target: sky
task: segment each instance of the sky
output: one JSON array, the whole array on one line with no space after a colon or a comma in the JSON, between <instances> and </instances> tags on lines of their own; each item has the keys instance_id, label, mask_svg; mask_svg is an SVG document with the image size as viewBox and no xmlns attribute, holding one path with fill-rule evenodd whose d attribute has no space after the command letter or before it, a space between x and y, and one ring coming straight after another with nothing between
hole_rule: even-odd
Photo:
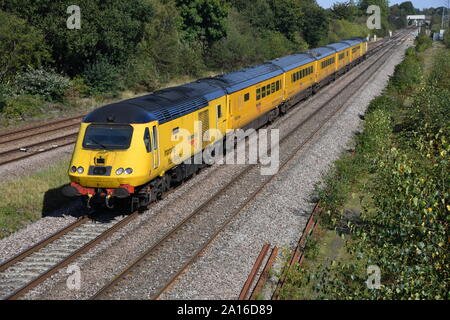
<instances>
[{"instance_id":1,"label":"sky","mask_svg":"<svg viewBox=\"0 0 450 320\"><path fill-rule=\"evenodd\" d=\"M421 9L426 8L435 7L446 6L448 2L447 0L409 0L413 3L414 7ZM338 2L345 2L345 0L317 0L318 4L325 8L327 8L331 7L333 3ZM408 1L406 0L389 0L390 5L399 4L403 2Z\"/></svg>"}]
</instances>

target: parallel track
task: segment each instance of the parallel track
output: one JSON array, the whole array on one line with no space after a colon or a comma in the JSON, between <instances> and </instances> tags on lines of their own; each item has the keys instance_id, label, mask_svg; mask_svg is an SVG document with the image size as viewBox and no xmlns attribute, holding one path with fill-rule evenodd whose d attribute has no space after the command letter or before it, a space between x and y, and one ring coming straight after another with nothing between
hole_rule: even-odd
<instances>
[{"instance_id":1,"label":"parallel track","mask_svg":"<svg viewBox=\"0 0 450 320\"><path fill-rule=\"evenodd\" d=\"M136 217L137 213L133 213L118 222L103 225L106 229L100 231L97 226L95 232L84 232L91 237L84 237L82 227L89 225L88 218L81 219L21 253L15 257L0 265L0 297L7 299L16 299L36 286L89 250L112 235L116 230L126 225ZM153 246L126 268L92 298L99 298L121 281L131 271L159 248L175 236L177 232L184 228L198 215L229 189L256 165L250 165L231 181L195 210L173 229L164 236ZM250 197L235 210L228 217L200 248L198 248L188 261L181 266L176 273L171 276L163 287L159 288L152 298L157 298L166 291L169 286L178 278L181 273L193 263L204 250L217 236L259 193L275 176L270 176L252 193ZM280 172L287 164L345 104L345 102L303 142L280 167ZM293 132L297 130L339 95L338 94L331 98L292 131ZM62 245L67 239L69 244L75 244L75 248L66 247L62 246L63 250L58 250L58 245ZM373 68L375 64L391 50L393 46L387 48L385 53L374 62L368 69ZM344 88L351 86L365 73L363 72ZM280 142L280 145L292 134L288 133ZM49 261L48 258L53 256L54 259ZM366 82L362 82L361 86Z\"/></svg>"},{"instance_id":2,"label":"parallel track","mask_svg":"<svg viewBox=\"0 0 450 320\"><path fill-rule=\"evenodd\" d=\"M78 115L69 118L54 120L41 124L11 131L0 134L0 166L15 162L45 152L73 144L76 140L78 128L82 117ZM58 131L62 133L57 135Z\"/></svg>"},{"instance_id":3,"label":"parallel track","mask_svg":"<svg viewBox=\"0 0 450 320\"><path fill-rule=\"evenodd\" d=\"M224 195L228 192L248 173L258 165L249 165L229 182L193 211L184 219L135 260L126 267L108 283L92 297L92 299L115 298L114 294L126 283L133 280L133 273L151 274L155 272L148 266L154 261L160 261L168 256L166 252L170 252L174 245L180 245L184 242L188 241L186 236L190 232L194 234L203 230L196 230L196 223L200 223L202 215L208 217L212 221L213 213L216 208L219 197ZM163 285L153 290L150 296L151 299L158 299L178 278L204 251L211 243L236 217L245 207L249 205L262 190L277 176L273 175L266 178L237 208L226 213L226 219L216 226L215 230L210 232L207 238L190 254L189 258L180 263L166 280ZM290 162L317 134L337 113L341 111L356 92L364 86L372 74L371 72L366 81L361 81L348 97L344 99L334 111L298 146L292 152L280 165L279 172L283 170ZM356 83L368 73L362 72L339 93L330 98L315 111L304 121L298 125L281 139L280 146L286 141L306 123L349 88ZM377 66L383 65L392 49L396 47L395 43L387 47L385 52L370 65L367 69L375 71ZM171 266L177 262L170 260L166 264ZM392 40L397 39L399 35Z\"/></svg>"},{"instance_id":4,"label":"parallel track","mask_svg":"<svg viewBox=\"0 0 450 320\"><path fill-rule=\"evenodd\" d=\"M0 145L13 142L17 142L18 146L8 150L0 152L0 166L4 165L28 158L32 156L60 148L66 146L71 145L76 141L77 133L71 134L65 134L55 138L45 139L35 143L27 144L26 140L37 135L43 135L53 133L60 130L67 130L74 129L79 126L79 121L84 117L79 115L63 119L48 121L46 123L12 131L0 133ZM383 48L386 43L399 37L399 34L393 36L393 38L380 41L380 43L375 45L369 50L368 55L374 54ZM55 127L48 129L48 126L53 126ZM75 123L70 123L74 121L78 121Z\"/></svg>"},{"instance_id":5,"label":"parallel track","mask_svg":"<svg viewBox=\"0 0 450 320\"><path fill-rule=\"evenodd\" d=\"M138 213L136 212L119 220L106 223L96 223L85 217L73 223L9 260L0 265L0 298L11 300L16 299L32 289L58 271L62 268L66 267L78 257L94 247L102 241L110 237L117 230L125 226L137 217Z\"/></svg>"}]
</instances>

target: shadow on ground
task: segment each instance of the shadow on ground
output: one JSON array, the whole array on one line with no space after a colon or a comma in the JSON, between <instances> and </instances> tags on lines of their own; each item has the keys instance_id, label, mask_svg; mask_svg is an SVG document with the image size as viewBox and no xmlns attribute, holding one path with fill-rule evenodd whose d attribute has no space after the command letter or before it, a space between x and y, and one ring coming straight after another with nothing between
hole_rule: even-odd
<instances>
[{"instance_id":1,"label":"shadow on ground","mask_svg":"<svg viewBox=\"0 0 450 320\"><path fill-rule=\"evenodd\" d=\"M131 214L131 210L125 205L117 206L116 208L110 209L100 205L98 205L94 208L88 208L81 197L76 197L74 198L65 196L62 192L62 190L66 185L59 186L61 187L48 190L44 195L42 213L42 217L59 217L70 216L79 218L87 215L94 220L101 223L107 223L119 216L127 215Z\"/></svg>"}]
</instances>

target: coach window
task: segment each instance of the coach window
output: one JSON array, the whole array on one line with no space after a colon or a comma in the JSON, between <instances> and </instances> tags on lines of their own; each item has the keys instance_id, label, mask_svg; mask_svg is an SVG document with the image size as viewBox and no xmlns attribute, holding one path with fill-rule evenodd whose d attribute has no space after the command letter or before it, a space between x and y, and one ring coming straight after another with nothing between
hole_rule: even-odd
<instances>
[{"instance_id":1,"label":"coach window","mask_svg":"<svg viewBox=\"0 0 450 320\"><path fill-rule=\"evenodd\" d=\"M263 99L266 95L266 87L264 87L266 86L262 87L262 97Z\"/></svg>"},{"instance_id":2,"label":"coach window","mask_svg":"<svg viewBox=\"0 0 450 320\"><path fill-rule=\"evenodd\" d=\"M147 152L148 154L151 150L151 143L149 129L147 128L145 128L144 137L144 141Z\"/></svg>"},{"instance_id":3,"label":"coach window","mask_svg":"<svg viewBox=\"0 0 450 320\"><path fill-rule=\"evenodd\" d=\"M248 101L250 98L250 94L248 93L247 92L244 96L244 101Z\"/></svg>"},{"instance_id":4,"label":"coach window","mask_svg":"<svg viewBox=\"0 0 450 320\"><path fill-rule=\"evenodd\" d=\"M261 99L261 89L260 88L256 90L256 99L259 100Z\"/></svg>"},{"instance_id":5,"label":"coach window","mask_svg":"<svg viewBox=\"0 0 450 320\"><path fill-rule=\"evenodd\" d=\"M276 83L276 91L280 90L280 81L279 79Z\"/></svg>"}]
</instances>

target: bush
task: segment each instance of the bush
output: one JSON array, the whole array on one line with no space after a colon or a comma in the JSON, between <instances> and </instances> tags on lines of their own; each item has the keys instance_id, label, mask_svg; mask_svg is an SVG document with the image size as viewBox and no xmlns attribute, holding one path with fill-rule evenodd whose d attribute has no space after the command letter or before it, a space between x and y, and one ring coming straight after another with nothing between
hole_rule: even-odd
<instances>
[{"instance_id":1,"label":"bush","mask_svg":"<svg viewBox=\"0 0 450 320\"><path fill-rule=\"evenodd\" d=\"M37 69L35 70L30 70L20 74L15 79L15 85L19 94L40 95L49 100L61 100L67 88L69 87L70 83L69 79L58 74L52 71L48 71L41 69Z\"/></svg>"},{"instance_id":2,"label":"bush","mask_svg":"<svg viewBox=\"0 0 450 320\"><path fill-rule=\"evenodd\" d=\"M100 58L94 63L88 66L82 75L85 80L89 88L88 91L90 94L94 94L115 93L122 87L120 83L119 71L118 67L115 66L109 62L105 57Z\"/></svg>"},{"instance_id":3,"label":"bush","mask_svg":"<svg viewBox=\"0 0 450 320\"><path fill-rule=\"evenodd\" d=\"M89 95L89 88L84 78L78 76L76 77L70 81L70 85L68 89L66 91L65 96L70 97L85 97Z\"/></svg>"},{"instance_id":4,"label":"bush","mask_svg":"<svg viewBox=\"0 0 450 320\"><path fill-rule=\"evenodd\" d=\"M429 48L431 48L433 40L424 32L423 32L419 34L415 41L416 47L417 52L422 52Z\"/></svg>"},{"instance_id":5,"label":"bush","mask_svg":"<svg viewBox=\"0 0 450 320\"><path fill-rule=\"evenodd\" d=\"M448 49L449 47L450 49L450 28L449 28L445 31L444 36L444 43Z\"/></svg>"},{"instance_id":6,"label":"bush","mask_svg":"<svg viewBox=\"0 0 450 320\"><path fill-rule=\"evenodd\" d=\"M6 105L6 98L3 94L3 93L0 92L0 113L2 113Z\"/></svg>"},{"instance_id":7,"label":"bush","mask_svg":"<svg viewBox=\"0 0 450 320\"><path fill-rule=\"evenodd\" d=\"M399 93L403 95L409 93L412 88L418 84L419 84L422 78L422 72L423 66L421 62L422 60L416 53L414 48L410 48L406 51L406 55L404 61L396 67L392 80L389 84L389 88L395 90Z\"/></svg>"}]
</instances>

